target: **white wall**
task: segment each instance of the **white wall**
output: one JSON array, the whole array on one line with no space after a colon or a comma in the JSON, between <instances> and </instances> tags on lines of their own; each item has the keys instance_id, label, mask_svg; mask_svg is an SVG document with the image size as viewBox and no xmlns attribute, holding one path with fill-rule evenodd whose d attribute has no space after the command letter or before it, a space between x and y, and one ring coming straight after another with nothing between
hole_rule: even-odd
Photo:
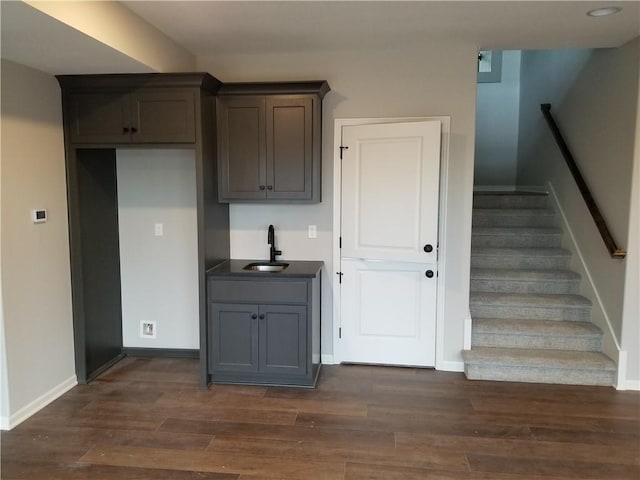
<instances>
[{"instance_id":1,"label":"white wall","mask_svg":"<svg viewBox=\"0 0 640 480\"><path fill-rule=\"evenodd\" d=\"M631 250L639 246L628 243L631 200L631 183L634 154L636 117L638 106L638 65L640 57L640 38L617 49L540 51L523 52L521 76L520 139L517 182L524 185L552 183L575 236L599 296L593 302L601 302L606 316L619 343L628 345L628 353L636 356L640 346L640 341L637 337L630 339L623 335L623 324L627 321L638 322L638 318L625 320L623 312L623 292L631 287L637 294L640 285L625 285L625 268L629 260L613 260L609 255L562 158L550 135L540 112L539 103L552 103L552 111L606 221L619 246ZM628 378L639 379L640 368L636 360L635 365L629 364Z\"/></svg>"},{"instance_id":2,"label":"white wall","mask_svg":"<svg viewBox=\"0 0 640 480\"><path fill-rule=\"evenodd\" d=\"M502 78L500 82L490 83L477 83L475 162L474 177L474 186L491 186L514 187L516 183L520 89L520 51L504 51L502 62Z\"/></svg>"},{"instance_id":3,"label":"white wall","mask_svg":"<svg viewBox=\"0 0 640 480\"><path fill-rule=\"evenodd\" d=\"M431 116L450 115L452 128L448 190L448 212L442 223L447 230L446 251L447 264L445 314L445 359L451 367L460 368L464 320L468 313L470 229L472 189L477 50L475 46L438 43L397 49L261 55L241 55L198 58L198 69L211 72L223 81L262 81L327 79L332 89L324 101L323 130L323 202L312 206L271 206L233 205L231 209L231 257L266 258L266 228L271 223L275 224L278 246L283 252L283 259L316 259L325 261L322 298L323 318L322 346L324 355L333 354L332 286L334 281L332 260L333 164L333 126L335 118ZM318 239L306 239L307 224L318 225Z\"/></svg>"},{"instance_id":4,"label":"white wall","mask_svg":"<svg viewBox=\"0 0 640 480\"><path fill-rule=\"evenodd\" d=\"M3 427L14 425L76 383L73 342L64 157L60 88L53 76L4 60L1 66L1 132L2 136L1 149L2 172L1 203L2 295L4 314L4 333L8 392L2 396L8 397L9 411L4 410ZM46 223L32 224L30 211L35 208L47 208L49 218Z\"/></svg>"},{"instance_id":5,"label":"white wall","mask_svg":"<svg viewBox=\"0 0 640 480\"><path fill-rule=\"evenodd\" d=\"M195 154L193 150L166 149L118 149L117 154L118 204L123 324L123 347L199 349L199 328ZM156 321L157 338L140 338L140 323L143 319ZM155 236L155 226L158 222L163 225L163 236Z\"/></svg>"}]
</instances>

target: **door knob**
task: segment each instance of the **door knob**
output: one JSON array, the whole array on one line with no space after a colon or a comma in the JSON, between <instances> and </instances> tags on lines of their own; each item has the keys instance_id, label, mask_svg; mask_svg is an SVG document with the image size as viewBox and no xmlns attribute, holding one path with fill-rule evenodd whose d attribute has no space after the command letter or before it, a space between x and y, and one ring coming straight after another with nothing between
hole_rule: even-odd
<instances>
[{"instance_id":1,"label":"door knob","mask_svg":"<svg viewBox=\"0 0 640 480\"><path fill-rule=\"evenodd\" d=\"M433 246L430 244L426 244L424 247L424 251L427 253L429 253L433 251Z\"/></svg>"},{"instance_id":2,"label":"door knob","mask_svg":"<svg viewBox=\"0 0 640 480\"><path fill-rule=\"evenodd\" d=\"M251 317L251 319L257 319L258 315L257 317L257 314L252 314Z\"/></svg>"},{"instance_id":3,"label":"door knob","mask_svg":"<svg viewBox=\"0 0 640 480\"><path fill-rule=\"evenodd\" d=\"M432 278L434 276L434 272L431 270L427 270L425 273L426 277L428 278Z\"/></svg>"},{"instance_id":4,"label":"door knob","mask_svg":"<svg viewBox=\"0 0 640 480\"><path fill-rule=\"evenodd\" d=\"M266 187L264 185L260 185L259 188L261 190L265 190Z\"/></svg>"}]
</instances>

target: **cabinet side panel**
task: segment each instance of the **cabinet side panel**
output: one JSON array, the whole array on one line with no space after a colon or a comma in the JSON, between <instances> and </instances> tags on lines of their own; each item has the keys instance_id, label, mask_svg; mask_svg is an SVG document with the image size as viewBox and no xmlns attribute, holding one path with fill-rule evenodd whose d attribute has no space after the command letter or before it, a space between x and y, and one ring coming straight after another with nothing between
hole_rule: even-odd
<instances>
[{"instance_id":1,"label":"cabinet side panel","mask_svg":"<svg viewBox=\"0 0 640 480\"><path fill-rule=\"evenodd\" d=\"M77 159L78 203L82 251L72 253L81 257L82 267L85 333L86 371L88 378L122 353L122 328L121 303L120 267L115 149L104 150L77 150Z\"/></svg>"}]
</instances>

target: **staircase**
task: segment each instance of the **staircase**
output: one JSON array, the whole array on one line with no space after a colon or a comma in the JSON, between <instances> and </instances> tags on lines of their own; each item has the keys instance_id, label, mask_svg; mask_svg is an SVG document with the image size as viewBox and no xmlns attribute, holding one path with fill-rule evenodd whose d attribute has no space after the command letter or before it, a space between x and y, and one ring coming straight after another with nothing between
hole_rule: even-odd
<instances>
[{"instance_id":1,"label":"staircase","mask_svg":"<svg viewBox=\"0 0 640 480\"><path fill-rule=\"evenodd\" d=\"M556 214L548 205L547 195L538 193L475 193L474 199L471 266L470 307L472 322L472 347L463 352L466 375L468 379L589 385L615 385L616 364L601 352L602 331L591 323L591 302L579 294L580 276L569 269L571 253L561 248L562 232L556 225Z\"/></svg>"}]
</instances>

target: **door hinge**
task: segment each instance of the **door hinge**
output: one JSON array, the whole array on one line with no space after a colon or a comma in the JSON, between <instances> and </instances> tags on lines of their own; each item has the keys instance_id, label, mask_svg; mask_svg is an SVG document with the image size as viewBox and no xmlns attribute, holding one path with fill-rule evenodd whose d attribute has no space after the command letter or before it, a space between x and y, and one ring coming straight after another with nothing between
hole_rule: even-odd
<instances>
[{"instance_id":1,"label":"door hinge","mask_svg":"<svg viewBox=\"0 0 640 480\"><path fill-rule=\"evenodd\" d=\"M339 247L341 250L342 246L342 238L340 235L339 240Z\"/></svg>"},{"instance_id":2,"label":"door hinge","mask_svg":"<svg viewBox=\"0 0 640 480\"><path fill-rule=\"evenodd\" d=\"M343 273L341 272L336 272L336 273L339 277L339 283L341 284Z\"/></svg>"},{"instance_id":3,"label":"door hinge","mask_svg":"<svg viewBox=\"0 0 640 480\"><path fill-rule=\"evenodd\" d=\"M341 326L339 329L339 338L341 338Z\"/></svg>"},{"instance_id":4,"label":"door hinge","mask_svg":"<svg viewBox=\"0 0 640 480\"><path fill-rule=\"evenodd\" d=\"M347 146L341 146L339 147L340 151L340 158L342 161L343 157L343 150L350 148Z\"/></svg>"}]
</instances>

